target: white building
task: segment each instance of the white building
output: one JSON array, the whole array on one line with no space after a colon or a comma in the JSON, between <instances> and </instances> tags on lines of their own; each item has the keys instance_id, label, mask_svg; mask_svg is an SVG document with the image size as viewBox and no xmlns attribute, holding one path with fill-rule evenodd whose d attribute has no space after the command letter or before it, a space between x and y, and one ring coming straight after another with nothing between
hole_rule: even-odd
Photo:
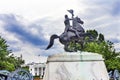
<instances>
[{"instance_id":1,"label":"white building","mask_svg":"<svg viewBox=\"0 0 120 80\"><path fill-rule=\"evenodd\" d=\"M34 76L40 76L40 78L43 78L44 73L46 64L44 63L30 63L29 65L28 63L30 73Z\"/></svg>"}]
</instances>

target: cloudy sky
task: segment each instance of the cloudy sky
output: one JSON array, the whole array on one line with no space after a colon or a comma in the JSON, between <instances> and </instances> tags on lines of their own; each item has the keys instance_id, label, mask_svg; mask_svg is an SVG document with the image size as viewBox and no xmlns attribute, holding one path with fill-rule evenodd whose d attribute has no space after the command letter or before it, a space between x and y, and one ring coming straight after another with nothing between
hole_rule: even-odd
<instances>
[{"instance_id":1,"label":"cloudy sky","mask_svg":"<svg viewBox=\"0 0 120 80\"><path fill-rule=\"evenodd\" d=\"M11 49L15 55L16 56L18 56L22 54L24 59L26 60L26 63L33 62L43 62L46 60L46 56L50 55L64 52L63 47L58 41L59 40L55 40L55 42L54 46L50 49L46 51L45 49L47 46L49 42L49 38L52 34L56 34L59 35L63 32L64 28L65 27L63 22L64 20L64 14L68 14L70 18L71 16L66 10L70 9L74 9L75 15L78 16L85 22L83 26L85 30L92 29L96 29L99 33L103 33L105 37L105 39L114 42L114 44L116 51L120 51L120 0L0 0L0 36L1 36L6 39L8 44L10 45L9 49Z\"/></svg>"}]
</instances>

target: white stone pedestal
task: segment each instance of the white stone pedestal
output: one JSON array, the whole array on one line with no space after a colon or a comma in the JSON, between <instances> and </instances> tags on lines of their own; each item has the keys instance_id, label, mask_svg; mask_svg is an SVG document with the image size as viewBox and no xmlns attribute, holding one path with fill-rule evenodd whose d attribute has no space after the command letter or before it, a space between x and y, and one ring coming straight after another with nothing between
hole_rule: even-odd
<instances>
[{"instance_id":1,"label":"white stone pedestal","mask_svg":"<svg viewBox=\"0 0 120 80\"><path fill-rule=\"evenodd\" d=\"M102 56L96 53L81 52L77 52L71 53L65 52L65 53L53 55L48 57L47 61L47 65L45 70L45 74L43 80L109 80L108 74L103 60Z\"/></svg>"}]
</instances>

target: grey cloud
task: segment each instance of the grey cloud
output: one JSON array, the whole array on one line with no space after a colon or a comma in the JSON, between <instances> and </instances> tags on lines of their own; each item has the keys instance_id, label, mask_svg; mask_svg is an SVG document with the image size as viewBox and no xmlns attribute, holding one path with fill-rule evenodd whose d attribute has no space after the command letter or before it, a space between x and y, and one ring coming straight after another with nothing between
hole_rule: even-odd
<instances>
[{"instance_id":1,"label":"grey cloud","mask_svg":"<svg viewBox=\"0 0 120 80\"><path fill-rule=\"evenodd\" d=\"M120 16L120 1L116 1L113 5L112 7L113 7L111 11L111 14L114 16Z\"/></svg>"},{"instance_id":2,"label":"grey cloud","mask_svg":"<svg viewBox=\"0 0 120 80\"><path fill-rule=\"evenodd\" d=\"M29 28L25 28L25 25L21 23L21 22L17 20L15 15L11 14L9 15L5 14L1 14L3 15L0 15L0 20L4 21L5 24L4 29L12 34L15 34L17 38L18 38L23 42L27 42L36 46L39 46L46 45L46 41L47 42L45 38L44 37L44 33L43 35L41 26L38 26L35 24L31 24L27 27ZM39 31L39 36L37 35L33 35L32 32L31 33L29 29L32 27L37 27L35 28L40 27L38 28L42 31Z\"/></svg>"}]
</instances>

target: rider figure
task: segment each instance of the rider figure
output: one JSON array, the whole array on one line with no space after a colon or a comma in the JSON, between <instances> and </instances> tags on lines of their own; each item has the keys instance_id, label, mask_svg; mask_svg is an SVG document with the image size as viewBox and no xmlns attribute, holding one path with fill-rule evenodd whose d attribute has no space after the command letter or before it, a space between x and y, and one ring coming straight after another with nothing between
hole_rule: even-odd
<instances>
[{"instance_id":1,"label":"rider figure","mask_svg":"<svg viewBox=\"0 0 120 80\"><path fill-rule=\"evenodd\" d=\"M69 19L67 14L66 16L65 14L65 22L64 20L65 28L65 32L64 30L65 33L71 28L70 23L70 21L68 21L73 19Z\"/></svg>"},{"instance_id":2,"label":"rider figure","mask_svg":"<svg viewBox=\"0 0 120 80\"><path fill-rule=\"evenodd\" d=\"M80 37L77 31L77 30L74 29L73 26L70 26L70 20L74 20L69 18L68 19L68 15L65 15L65 20L64 22L65 26L65 30L64 32L66 35L68 31L71 31L75 33L77 37ZM72 19L74 15L72 13Z\"/></svg>"}]
</instances>

